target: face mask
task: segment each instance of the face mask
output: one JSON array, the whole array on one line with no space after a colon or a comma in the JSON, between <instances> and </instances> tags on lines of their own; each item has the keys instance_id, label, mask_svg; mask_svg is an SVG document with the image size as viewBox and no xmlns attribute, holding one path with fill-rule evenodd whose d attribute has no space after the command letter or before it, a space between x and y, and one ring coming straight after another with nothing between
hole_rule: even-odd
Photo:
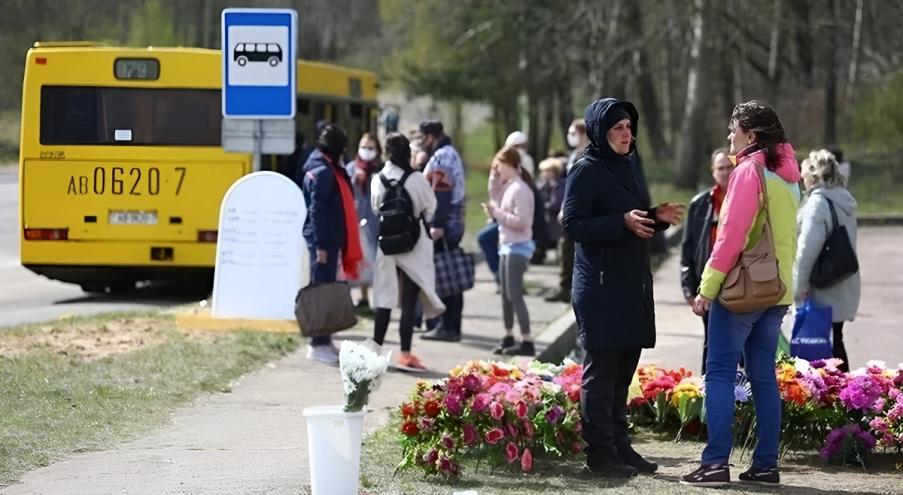
<instances>
[{"instance_id":1,"label":"face mask","mask_svg":"<svg viewBox=\"0 0 903 495\"><path fill-rule=\"evenodd\" d=\"M372 149L362 148L358 148L358 156L363 160L367 162L374 160L377 156L376 150Z\"/></svg>"},{"instance_id":2,"label":"face mask","mask_svg":"<svg viewBox=\"0 0 903 495\"><path fill-rule=\"evenodd\" d=\"M572 148L577 148L580 143L579 137L575 134L569 133L567 135L567 141L568 145Z\"/></svg>"}]
</instances>

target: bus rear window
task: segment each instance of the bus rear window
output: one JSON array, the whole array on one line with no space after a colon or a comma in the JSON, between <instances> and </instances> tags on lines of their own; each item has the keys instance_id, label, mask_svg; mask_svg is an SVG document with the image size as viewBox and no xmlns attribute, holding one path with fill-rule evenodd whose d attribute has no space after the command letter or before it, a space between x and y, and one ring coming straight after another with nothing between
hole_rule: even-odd
<instances>
[{"instance_id":1,"label":"bus rear window","mask_svg":"<svg viewBox=\"0 0 903 495\"><path fill-rule=\"evenodd\" d=\"M206 146L219 146L221 142L221 103L220 90L121 88L55 86L43 86L41 98L41 119L40 142L45 145L78 144Z\"/></svg>"}]
</instances>

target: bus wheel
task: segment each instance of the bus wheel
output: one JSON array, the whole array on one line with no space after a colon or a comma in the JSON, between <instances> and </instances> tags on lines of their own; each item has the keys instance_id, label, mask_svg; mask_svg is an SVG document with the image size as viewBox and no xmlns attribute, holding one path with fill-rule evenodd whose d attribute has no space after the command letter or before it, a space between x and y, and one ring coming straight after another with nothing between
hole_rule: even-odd
<instances>
[{"instance_id":1,"label":"bus wheel","mask_svg":"<svg viewBox=\"0 0 903 495\"><path fill-rule=\"evenodd\" d=\"M247 57L244 56L240 56L236 61L240 67L241 65L242 67L246 65L248 60Z\"/></svg>"},{"instance_id":2,"label":"bus wheel","mask_svg":"<svg viewBox=\"0 0 903 495\"><path fill-rule=\"evenodd\" d=\"M270 66L274 67L278 65L279 61L278 57L274 56L270 56L272 57L269 57L268 62Z\"/></svg>"}]
</instances>

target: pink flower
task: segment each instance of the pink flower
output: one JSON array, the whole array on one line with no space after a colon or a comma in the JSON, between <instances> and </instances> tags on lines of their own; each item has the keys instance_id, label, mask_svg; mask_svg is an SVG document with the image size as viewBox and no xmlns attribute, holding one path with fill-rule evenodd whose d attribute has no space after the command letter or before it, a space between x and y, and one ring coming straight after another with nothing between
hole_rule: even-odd
<instances>
[{"instance_id":1,"label":"pink flower","mask_svg":"<svg viewBox=\"0 0 903 495\"><path fill-rule=\"evenodd\" d=\"M533 458L532 454L528 448L525 448L521 460L521 468L523 472L528 472L532 471L533 465Z\"/></svg>"},{"instance_id":2,"label":"pink flower","mask_svg":"<svg viewBox=\"0 0 903 495\"><path fill-rule=\"evenodd\" d=\"M527 420L523 420L523 425L524 433L527 438L532 438L535 432L535 429L531 421Z\"/></svg>"},{"instance_id":3,"label":"pink flower","mask_svg":"<svg viewBox=\"0 0 903 495\"><path fill-rule=\"evenodd\" d=\"M460 396L457 394L450 394L446 396L444 403L446 407L450 414L456 416L460 415L463 410L463 405Z\"/></svg>"},{"instance_id":4,"label":"pink flower","mask_svg":"<svg viewBox=\"0 0 903 495\"><path fill-rule=\"evenodd\" d=\"M470 445L474 444L478 438L478 433L475 427L470 423L464 423L462 428L463 432L463 440L465 444Z\"/></svg>"},{"instance_id":5,"label":"pink flower","mask_svg":"<svg viewBox=\"0 0 903 495\"><path fill-rule=\"evenodd\" d=\"M444 435L441 439L442 444L445 449L450 450L454 449L455 445L455 441L448 435Z\"/></svg>"},{"instance_id":6,"label":"pink flower","mask_svg":"<svg viewBox=\"0 0 903 495\"><path fill-rule=\"evenodd\" d=\"M442 457L439 461L439 470L443 473L449 475L455 475L459 472L459 468L456 462L451 459L447 457Z\"/></svg>"},{"instance_id":7,"label":"pink flower","mask_svg":"<svg viewBox=\"0 0 903 495\"><path fill-rule=\"evenodd\" d=\"M504 415L504 408L499 402L493 401L490 407L490 414L493 419L497 421L501 419Z\"/></svg>"},{"instance_id":8,"label":"pink flower","mask_svg":"<svg viewBox=\"0 0 903 495\"><path fill-rule=\"evenodd\" d=\"M429 419L430 418L421 417L419 426L421 430L426 431L428 431L432 429L434 423L433 420Z\"/></svg>"},{"instance_id":9,"label":"pink flower","mask_svg":"<svg viewBox=\"0 0 903 495\"><path fill-rule=\"evenodd\" d=\"M485 411L489 406L492 401L491 395L484 393L480 393L475 396L472 405L472 409L475 413L479 413Z\"/></svg>"},{"instance_id":10,"label":"pink flower","mask_svg":"<svg viewBox=\"0 0 903 495\"><path fill-rule=\"evenodd\" d=\"M434 465L438 459L438 451L435 449L430 449L423 457L424 462L429 465Z\"/></svg>"},{"instance_id":11,"label":"pink flower","mask_svg":"<svg viewBox=\"0 0 903 495\"><path fill-rule=\"evenodd\" d=\"M516 416L520 419L526 419L528 411L527 405L522 401L518 401L515 407Z\"/></svg>"},{"instance_id":12,"label":"pink flower","mask_svg":"<svg viewBox=\"0 0 903 495\"><path fill-rule=\"evenodd\" d=\"M485 435L485 439L487 443L494 445L504 438L505 432L500 428L496 427L488 431Z\"/></svg>"},{"instance_id":13,"label":"pink flower","mask_svg":"<svg viewBox=\"0 0 903 495\"><path fill-rule=\"evenodd\" d=\"M500 382L493 384L489 391L490 393L495 395L500 394L504 394L508 392L512 387L508 384L503 382Z\"/></svg>"},{"instance_id":14,"label":"pink flower","mask_svg":"<svg viewBox=\"0 0 903 495\"><path fill-rule=\"evenodd\" d=\"M519 454L519 450L517 446L513 442L509 442L506 446L504 451L505 457L508 463L513 463L517 459Z\"/></svg>"},{"instance_id":15,"label":"pink flower","mask_svg":"<svg viewBox=\"0 0 903 495\"><path fill-rule=\"evenodd\" d=\"M469 374L464 377L463 382L464 387L468 390L472 392L476 392L481 386L481 380L476 376L472 374Z\"/></svg>"},{"instance_id":16,"label":"pink flower","mask_svg":"<svg viewBox=\"0 0 903 495\"><path fill-rule=\"evenodd\" d=\"M516 438L517 434L517 429L515 425L511 423L506 423L505 427L509 436L513 437L511 438Z\"/></svg>"}]
</instances>

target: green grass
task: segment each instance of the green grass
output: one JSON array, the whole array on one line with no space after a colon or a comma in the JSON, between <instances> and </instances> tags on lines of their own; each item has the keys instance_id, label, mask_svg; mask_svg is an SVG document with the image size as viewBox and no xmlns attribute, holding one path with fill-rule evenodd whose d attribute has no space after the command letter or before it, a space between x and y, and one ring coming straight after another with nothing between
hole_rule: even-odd
<instances>
[{"instance_id":1,"label":"green grass","mask_svg":"<svg viewBox=\"0 0 903 495\"><path fill-rule=\"evenodd\" d=\"M14 357L0 356L0 486L37 467L46 465L71 453L104 448L146 432L166 422L172 410L206 393L228 391L232 380L268 361L293 351L299 344L299 339L291 334L236 331L201 335L179 333L171 316L155 316L155 331L159 331L162 343L142 349L94 360L84 360L36 347ZM2 330L6 345L13 339L25 339L39 331L39 326L32 325ZM83 318L69 320L55 326L103 324L124 317L120 314L93 319Z\"/></svg>"}]
</instances>

